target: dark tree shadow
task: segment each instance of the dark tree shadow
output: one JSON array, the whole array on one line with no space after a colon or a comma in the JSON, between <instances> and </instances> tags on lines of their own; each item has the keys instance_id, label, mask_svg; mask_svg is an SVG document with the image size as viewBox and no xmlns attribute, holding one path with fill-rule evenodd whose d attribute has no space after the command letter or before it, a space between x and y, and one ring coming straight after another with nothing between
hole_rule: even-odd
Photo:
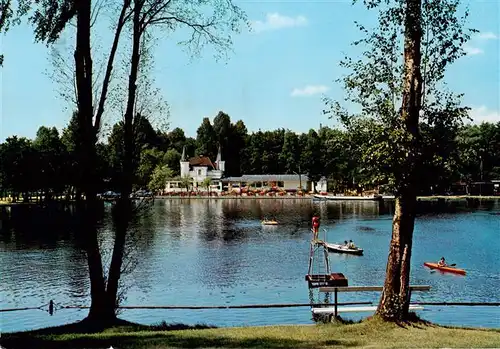
<instances>
[{"instance_id":1,"label":"dark tree shadow","mask_svg":"<svg viewBox=\"0 0 500 349\"><path fill-rule=\"evenodd\" d=\"M233 338L221 336L206 336L200 333L200 336L188 336L174 332L157 332L146 335L135 334L112 337L96 338L89 339L85 338L71 339L64 341L56 341L52 340L48 337L27 337L22 340L11 338L6 341L2 340L2 345L7 349L30 348L64 349L69 348L81 349L86 348L107 348L111 347L119 349L138 348L165 348L169 347L182 348L268 348L272 349L285 348L300 348L307 349L320 348L324 346L332 346L355 347L361 343L348 339L339 339L317 340L313 341L289 339L264 337L244 338Z\"/></svg>"}]
</instances>

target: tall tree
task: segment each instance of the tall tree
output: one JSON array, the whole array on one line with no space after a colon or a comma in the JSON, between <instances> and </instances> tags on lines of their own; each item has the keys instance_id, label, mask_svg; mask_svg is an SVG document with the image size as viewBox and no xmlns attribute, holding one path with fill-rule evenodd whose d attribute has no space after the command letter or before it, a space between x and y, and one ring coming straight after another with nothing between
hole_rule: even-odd
<instances>
[{"instance_id":1,"label":"tall tree","mask_svg":"<svg viewBox=\"0 0 500 349\"><path fill-rule=\"evenodd\" d=\"M209 118L205 117L197 131L197 139L196 137L197 148L196 150L197 154L192 155L201 155L208 156L213 161L217 153L217 137L214 130Z\"/></svg>"},{"instance_id":2,"label":"tall tree","mask_svg":"<svg viewBox=\"0 0 500 349\"><path fill-rule=\"evenodd\" d=\"M228 145L229 137L230 139L231 125L231 120L228 114L220 111L215 117L213 123L213 129L216 136L217 146L224 146L224 149Z\"/></svg>"},{"instance_id":3,"label":"tall tree","mask_svg":"<svg viewBox=\"0 0 500 349\"><path fill-rule=\"evenodd\" d=\"M1 148L1 158L0 169L3 174L3 184L12 194L14 201L18 199L21 193L26 202L29 198L29 192L35 188L33 179L36 169L33 168L33 164L37 163L37 154L33 148L32 143L28 138L13 136L6 139Z\"/></svg>"},{"instance_id":4,"label":"tall tree","mask_svg":"<svg viewBox=\"0 0 500 349\"><path fill-rule=\"evenodd\" d=\"M180 153L175 149L169 149L164 155L163 160L163 164L165 164L172 171L173 175L180 175L180 167L181 153Z\"/></svg>"},{"instance_id":5,"label":"tall tree","mask_svg":"<svg viewBox=\"0 0 500 349\"><path fill-rule=\"evenodd\" d=\"M419 177L419 154L420 150L419 117L422 101L422 76L420 68L421 62L422 14L422 0L406 0L406 7L404 13L404 78L402 96L402 105L400 111L400 130L402 137L402 144L407 154L405 161L401 164L405 173L402 178L397 178L397 194L391 241L383 292L377 310L377 314L388 320L402 321L406 318L409 306L409 300L410 267L416 206L417 189Z\"/></svg>"},{"instance_id":6,"label":"tall tree","mask_svg":"<svg viewBox=\"0 0 500 349\"><path fill-rule=\"evenodd\" d=\"M141 110L137 110L138 81L147 63L147 51L148 37L153 27L162 27L170 31L179 27L185 27L191 31L191 37L186 41L187 47L199 53L202 47L207 44L211 45L216 52L224 54L231 44L231 33L238 30L240 22L244 19L244 15L239 8L230 1L213 0L203 3L193 0L185 0L181 2L175 2L168 0L132 0L132 47L128 79L128 86L125 113L123 119L123 138L124 154L121 187L121 197L119 205L123 210L122 216L128 217L131 206L130 195L137 166L133 159L137 153L137 148L134 125L138 124L137 119ZM106 306L108 310L112 308L114 313L116 305L118 288L128 226L128 222L123 221L117 228L106 290ZM107 317L113 317L110 313Z\"/></svg>"},{"instance_id":7,"label":"tall tree","mask_svg":"<svg viewBox=\"0 0 500 349\"><path fill-rule=\"evenodd\" d=\"M174 129L168 134L168 136L169 146L176 150L177 152L181 153L184 145L185 145L186 141L186 137L184 132L185 131L178 127Z\"/></svg>"},{"instance_id":8,"label":"tall tree","mask_svg":"<svg viewBox=\"0 0 500 349\"><path fill-rule=\"evenodd\" d=\"M284 170L288 173L294 173L301 170L299 170L300 164L300 153L299 142L297 134L291 131L286 131L284 137L284 141L281 153L280 154L280 159L284 166Z\"/></svg>"},{"instance_id":9,"label":"tall tree","mask_svg":"<svg viewBox=\"0 0 500 349\"><path fill-rule=\"evenodd\" d=\"M36 39L50 44L54 43L70 21L76 17L76 38L74 58L75 62L75 82L77 106L78 130L81 134L79 138L78 157L83 180L79 182L85 195L85 207L82 207L83 219L80 227L87 236L86 243L86 251L89 270L91 293L91 305L87 319L94 323L106 323L114 319L115 301L111 307L107 295L107 291L102 262L97 236L96 218L98 181L97 168L97 150L96 145L101 127L101 122L105 107L105 103L112 74L114 59L116 54L121 33L128 17L128 10L131 0L124 0L116 23L115 33L108 57L106 71L104 76L99 100L94 102L93 93L93 60L91 40L92 16L92 1L56 0L45 0L35 3L35 12L31 19L35 26L35 33Z\"/></svg>"},{"instance_id":10,"label":"tall tree","mask_svg":"<svg viewBox=\"0 0 500 349\"><path fill-rule=\"evenodd\" d=\"M321 142L319 137L316 131L310 130L307 135L305 147L301 155L301 161L302 165L301 170L306 172L310 180L314 182L318 182L321 178L324 173L324 165L322 164L321 149ZM316 190L314 186L313 190Z\"/></svg>"},{"instance_id":11,"label":"tall tree","mask_svg":"<svg viewBox=\"0 0 500 349\"><path fill-rule=\"evenodd\" d=\"M165 183L166 183L168 179L173 177L173 171L168 168L168 166L164 165L158 165L154 170L151 177L149 184L148 183L148 188L155 193L156 192L161 190L165 188Z\"/></svg>"},{"instance_id":12,"label":"tall tree","mask_svg":"<svg viewBox=\"0 0 500 349\"><path fill-rule=\"evenodd\" d=\"M229 176L238 176L242 174L241 168L242 164L246 162L245 154L243 154L246 143L247 137L247 128L242 120L238 120L235 124L231 124L230 129L230 133L228 143L226 147L225 152L222 159L226 161L226 174Z\"/></svg>"},{"instance_id":13,"label":"tall tree","mask_svg":"<svg viewBox=\"0 0 500 349\"><path fill-rule=\"evenodd\" d=\"M155 148L150 149L146 149L140 153L140 159L137 171L136 178L137 176L136 184L141 188L146 188L150 181L154 170L159 166L163 166L164 153Z\"/></svg>"},{"instance_id":14,"label":"tall tree","mask_svg":"<svg viewBox=\"0 0 500 349\"><path fill-rule=\"evenodd\" d=\"M38 187L44 189L44 195L46 200L50 200L52 193L61 193L63 189L62 183L63 151L63 145L59 137L59 133L55 127L49 128L42 125L38 130L33 145L34 149L38 152L39 175L37 179Z\"/></svg>"},{"instance_id":15,"label":"tall tree","mask_svg":"<svg viewBox=\"0 0 500 349\"><path fill-rule=\"evenodd\" d=\"M370 136L362 153L362 159L366 167L376 169L393 185L396 197L396 205L384 288L376 314L387 320L399 321L408 317L410 265L415 214L416 197L422 176L422 155L426 150L419 128L421 122L433 126L444 120L448 123L460 123L468 110L460 106L460 98L443 88L442 81L446 67L464 54L462 46L469 38L470 31L463 28L468 11L461 17L457 16L459 0L363 0L368 8L379 8L378 25L373 31L358 24L365 37L354 44L362 44L367 47L361 60L346 59L340 65L353 71L342 80L348 93L347 100L361 106L361 112L356 116L345 111L340 104L327 101L350 133L369 126ZM401 61L401 43L404 53Z\"/></svg>"}]
</instances>

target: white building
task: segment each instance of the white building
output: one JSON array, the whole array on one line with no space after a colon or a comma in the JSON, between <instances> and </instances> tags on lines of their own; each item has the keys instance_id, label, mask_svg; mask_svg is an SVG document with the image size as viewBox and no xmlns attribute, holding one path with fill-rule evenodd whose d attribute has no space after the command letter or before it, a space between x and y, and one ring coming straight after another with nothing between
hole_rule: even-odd
<instances>
[{"instance_id":1,"label":"white building","mask_svg":"<svg viewBox=\"0 0 500 349\"><path fill-rule=\"evenodd\" d=\"M322 177L316 184L315 187L316 191L321 193L322 192L327 192L328 190L328 183L326 177Z\"/></svg>"},{"instance_id":2,"label":"white building","mask_svg":"<svg viewBox=\"0 0 500 349\"><path fill-rule=\"evenodd\" d=\"M190 185L193 190L207 190L207 188L202 185L208 177L211 181L211 191L222 191L222 179L225 169L225 161L222 160L221 155L221 149L219 146L217 157L214 164L209 157L202 155L197 156L187 159L185 146L184 146L180 162L180 177L182 178L189 177L191 181ZM177 192L184 191L187 189L181 186L182 180L172 180L166 182L165 192Z\"/></svg>"},{"instance_id":3,"label":"white building","mask_svg":"<svg viewBox=\"0 0 500 349\"><path fill-rule=\"evenodd\" d=\"M268 189L275 188L281 190L294 191L302 187L302 190L306 190L309 186L309 180L307 175L303 174L263 174L261 175L243 175L239 177L227 177L223 179L224 184L228 191L232 191L234 190L238 192L243 188L262 189Z\"/></svg>"}]
</instances>

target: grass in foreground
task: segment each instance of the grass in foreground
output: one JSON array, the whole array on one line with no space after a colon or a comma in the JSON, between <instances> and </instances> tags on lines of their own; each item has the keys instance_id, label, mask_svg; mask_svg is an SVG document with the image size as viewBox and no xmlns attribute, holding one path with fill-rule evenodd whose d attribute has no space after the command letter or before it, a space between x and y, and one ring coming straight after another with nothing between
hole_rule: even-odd
<instances>
[{"instance_id":1,"label":"grass in foreground","mask_svg":"<svg viewBox=\"0 0 500 349\"><path fill-rule=\"evenodd\" d=\"M158 349L169 348L303 348L350 348L354 347L375 348L413 348L474 347L489 348L500 347L500 330L489 330L443 327L420 322L402 326L382 322L376 318L359 323L347 325L337 324L294 326L283 326L174 330L164 330L164 325L154 328L137 325L122 325L97 333L65 333L57 328L13 334L4 334L1 339L2 346L7 349L22 348L109 348L124 349L135 348L139 349L148 348ZM66 326L65 331L71 328Z\"/></svg>"}]
</instances>

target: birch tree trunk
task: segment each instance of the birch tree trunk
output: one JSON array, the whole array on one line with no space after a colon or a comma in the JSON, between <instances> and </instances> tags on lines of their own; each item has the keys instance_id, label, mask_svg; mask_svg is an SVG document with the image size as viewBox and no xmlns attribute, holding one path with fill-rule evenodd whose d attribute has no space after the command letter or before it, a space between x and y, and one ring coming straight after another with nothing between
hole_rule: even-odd
<instances>
[{"instance_id":1,"label":"birch tree trunk","mask_svg":"<svg viewBox=\"0 0 500 349\"><path fill-rule=\"evenodd\" d=\"M422 95L422 78L420 69L421 59L421 42L422 30L421 26L422 8L422 0L406 0L404 58L404 87L400 115L405 136L407 151L406 163L402 164L406 172L398 179L399 187L396 196L396 204L392 229L392 235L386 271L386 276L383 290L376 314L388 321L404 321L408 316L410 297L409 287L410 275L410 267L415 216L418 175L419 147L419 117Z\"/></svg>"}]
</instances>

